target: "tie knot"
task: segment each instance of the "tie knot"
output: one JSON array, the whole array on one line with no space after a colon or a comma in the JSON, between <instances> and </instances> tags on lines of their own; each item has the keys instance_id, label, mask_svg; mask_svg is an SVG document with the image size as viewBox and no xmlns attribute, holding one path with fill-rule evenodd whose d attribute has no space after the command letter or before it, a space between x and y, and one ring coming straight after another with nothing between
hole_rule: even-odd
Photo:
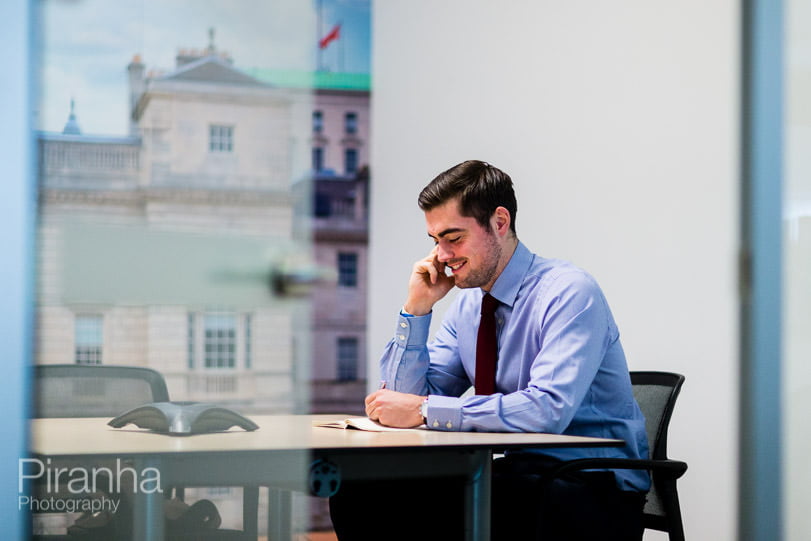
<instances>
[{"instance_id":1,"label":"tie knot","mask_svg":"<svg viewBox=\"0 0 811 541\"><path fill-rule=\"evenodd\" d=\"M488 293L487 293L482 297L481 315L492 315L495 311L499 304L498 300Z\"/></svg>"}]
</instances>

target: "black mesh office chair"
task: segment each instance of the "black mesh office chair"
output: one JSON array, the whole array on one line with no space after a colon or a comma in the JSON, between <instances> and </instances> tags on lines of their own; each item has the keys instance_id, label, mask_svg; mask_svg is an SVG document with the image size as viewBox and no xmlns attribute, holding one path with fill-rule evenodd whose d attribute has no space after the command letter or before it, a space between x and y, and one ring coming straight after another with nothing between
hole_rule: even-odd
<instances>
[{"instance_id":1,"label":"black mesh office chair","mask_svg":"<svg viewBox=\"0 0 811 541\"><path fill-rule=\"evenodd\" d=\"M35 370L35 381L34 418L114 417L130 409L148 403L169 401L169 393L163 376L155 370L142 366L59 364L55 365L36 365ZM187 534L173 533L173 539L217 540L246 539L255 538L255 519L252 533L230 530L213 530L209 532L196 532ZM127 521L115 525L116 539L126 539L132 526ZM74 537L54 536L34 536L35 540L65 540L83 538L79 535ZM249 509L256 506L256 489L250 486L247 490L250 500L245 506ZM183 489L176 488L176 494L183 499Z\"/></svg>"},{"instance_id":2,"label":"black mesh office chair","mask_svg":"<svg viewBox=\"0 0 811 541\"><path fill-rule=\"evenodd\" d=\"M143 367L104 365L61 364L59 365L36 365L35 370L36 391L34 405L34 417L39 418L114 417L134 407L153 402L169 402L169 394L163 376L157 371Z\"/></svg>"},{"instance_id":3,"label":"black mesh office chair","mask_svg":"<svg viewBox=\"0 0 811 541\"><path fill-rule=\"evenodd\" d=\"M677 373L646 371L637 371L630 374L633 387L633 393L646 419L646 430L650 446L651 456L649 460L616 459L606 458L585 459L568 461L550 472L551 477L571 471L602 468L621 469L645 469L651 472L652 484L644 510L644 517L643 521L645 528L667 532L671 541L684 541L684 534L676 482L687 470L687 464L667 458L667 437L669 424L674 407L685 377Z\"/></svg>"}]
</instances>

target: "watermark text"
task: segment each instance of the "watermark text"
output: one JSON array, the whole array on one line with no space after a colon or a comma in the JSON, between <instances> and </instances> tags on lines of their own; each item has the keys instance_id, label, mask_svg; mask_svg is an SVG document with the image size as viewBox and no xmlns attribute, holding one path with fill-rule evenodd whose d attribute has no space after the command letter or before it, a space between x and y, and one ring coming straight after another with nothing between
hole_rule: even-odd
<instances>
[{"instance_id":1,"label":"watermark text","mask_svg":"<svg viewBox=\"0 0 811 541\"><path fill-rule=\"evenodd\" d=\"M36 458L21 458L18 462L18 493L22 494L27 481L37 480L40 487L44 486L45 494L53 495L66 492L71 495L86 495L102 492L110 494L119 494L126 490L133 493L162 493L160 471L153 467L146 467L139 471L117 459L114 467L95 466L90 468L77 466L71 467L61 467L52 463L50 458L43 460Z\"/></svg>"},{"instance_id":2,"label":"watermark text","mask_svg":"<svg viewBox=\"0 0 811 541\"><path fill-rule=\"evenodd\" d=\"M86 512L94 514L106 511L113 513L117 512L120 504L120 499L104 496L78 499L72 498L47 497L43 498L21 495L18 498L18 509L27 511L32 513L41 512L73 513L82 512Z\"/></svg>"}]
</instances>

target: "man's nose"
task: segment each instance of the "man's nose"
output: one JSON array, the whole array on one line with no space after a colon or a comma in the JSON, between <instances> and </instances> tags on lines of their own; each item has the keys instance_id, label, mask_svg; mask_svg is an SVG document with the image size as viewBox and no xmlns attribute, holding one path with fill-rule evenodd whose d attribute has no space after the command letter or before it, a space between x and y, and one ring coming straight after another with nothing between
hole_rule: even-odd
<instances>
[{"instance_id":1,"label":"man's nose","mask_svg":"<svg viewBox=\"0 0 811 541\"><path fill-rule=\"evenodd\" d=\"M452 251L449 250L440 243L437 247L437 257L438 261L442 262L446 262L452 259L453 255Z\"/></svg>"}]
</instances>

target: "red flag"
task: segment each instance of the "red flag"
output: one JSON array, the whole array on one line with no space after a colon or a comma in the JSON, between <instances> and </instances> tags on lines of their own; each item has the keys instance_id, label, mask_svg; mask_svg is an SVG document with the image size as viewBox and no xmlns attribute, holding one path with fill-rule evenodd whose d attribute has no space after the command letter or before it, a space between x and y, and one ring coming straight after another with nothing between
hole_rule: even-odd
<instances>
[{"instance_id":1,"label":"red flag","mask_svg":"<svg viewBox=\"0 0 811 541\"><path fill-rule=\"evenodd\" d=\"M337 40L340 36L340 24L336 24L328 34L319 41L319 49L325 49L332 41Z\"/></svg>"}]
</instances>

